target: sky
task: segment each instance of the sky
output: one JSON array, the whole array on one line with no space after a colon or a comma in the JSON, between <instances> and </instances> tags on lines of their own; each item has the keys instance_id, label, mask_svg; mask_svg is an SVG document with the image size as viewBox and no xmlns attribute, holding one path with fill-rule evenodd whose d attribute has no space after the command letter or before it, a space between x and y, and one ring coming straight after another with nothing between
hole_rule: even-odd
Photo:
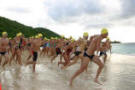
<instances>
[{"instance_id":1,"label":"sky","mask_svg":"<svg viewBox=\"0 0 135 90\"><path fill-rule=\"evenodd\" d=\"M44 27L50 29L55 32L61 35L65 35L65 37L73 36L76 39L83 36L83 32L88 32L90 36L96 34L100 34L101 29L103 28L107 28L109 32L109 36L111 40L117 40L123 42L135 42L135 0L0 0L0 16L2 16L19 22L26 25L36 27Z\"/></svg>"}]
</instances>

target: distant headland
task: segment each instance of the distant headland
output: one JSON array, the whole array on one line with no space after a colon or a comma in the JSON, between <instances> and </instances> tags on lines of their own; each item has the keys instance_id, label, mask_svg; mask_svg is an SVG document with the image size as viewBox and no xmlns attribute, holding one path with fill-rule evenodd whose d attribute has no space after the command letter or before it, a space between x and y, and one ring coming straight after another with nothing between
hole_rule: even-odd
<instances>
[{"instance_id":1,"label":"distant headland","mask_svg":"<svg viewBox=\"0 0 135 90\"><path fill-rule=\"evenodd\" d=\"M114 40L116 41L111 41L112 44L121 44L121 42L119 41Z\"/></svg>"}]
</instances>

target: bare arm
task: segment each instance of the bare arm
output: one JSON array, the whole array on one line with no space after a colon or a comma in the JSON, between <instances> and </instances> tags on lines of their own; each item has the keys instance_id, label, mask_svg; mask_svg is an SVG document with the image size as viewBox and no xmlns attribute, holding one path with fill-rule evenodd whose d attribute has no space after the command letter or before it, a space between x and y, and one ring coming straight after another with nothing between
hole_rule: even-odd
<instances>
[{"instance_id":1,"label":"bare arm","mask_svg":"<svg viewBox=\"0 0 135 90\"><path fill-rule=\"evenodd\" d=\"M97 50L97 54L100 50L100 45L101 39L99 38L98 37L96 45L97 49L96 52Z\"/></svg>"}]
</instances>

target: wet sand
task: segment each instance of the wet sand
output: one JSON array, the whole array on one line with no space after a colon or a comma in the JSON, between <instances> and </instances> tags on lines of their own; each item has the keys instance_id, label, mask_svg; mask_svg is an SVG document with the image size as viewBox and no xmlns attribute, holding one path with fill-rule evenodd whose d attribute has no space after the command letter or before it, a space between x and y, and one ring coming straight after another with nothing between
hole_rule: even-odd
<instances>
[{"instance_id":1,"label":"wet sand","mask_svg":"<svg viewBox=\"0 0 135 90\"><path fill-rule=\"evenodd\" d=\"M94 78L96 73L97 67L94 63L89 63L88 73L85 72L75 79L73 84L74 86L73 87L69 87L69 82L70 78L74 73L80 66L80 62L70 67L65 70L61 70L60 67L57 66L57 62L59 58L60 57L56 58L56 61L52 64L50 63L50 59L47 57L41 57L38 59L38 63L36 67L36 73L33 73L32 71L32 67L31 65L27 66L21 66L14 64L11 66L6 66L5 70L1 69L0 68L0 81L2 84L2 90L134 90L135 86L135 61L135 56L113 54L112 56L111 54L110 61L108 57L108 60L100 76L100 80L103 84L104 85L99 85L93 82ZM26 59L26 55L25 56L24 54L23 59Z\"/></svg>"}]
</instances>

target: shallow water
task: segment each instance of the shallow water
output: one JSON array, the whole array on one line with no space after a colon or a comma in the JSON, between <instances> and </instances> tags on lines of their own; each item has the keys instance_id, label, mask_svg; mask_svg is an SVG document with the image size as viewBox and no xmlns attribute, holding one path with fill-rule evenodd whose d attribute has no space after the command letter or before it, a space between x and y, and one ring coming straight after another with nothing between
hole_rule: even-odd
<instances>
[{"instance_id":1,"label":"shallow water","mask_svg":"<svg viewBox=\"0 0 135 90\"><path fill-rule=\"evenodd\" d=\"M135 55L135 43L123 43L119 44L112 44L112 53L123 54L124 54L127 55L125 54L131 55Z\"/></svg>"},{"instance_id":2,"label":"shallow water","mask_svg":"<svg viewBox=\"0 0 135 90\"><path fill-rule=\"evenodd\" d=\"M74 86L73 87L69 87L69 79L80 66L80 63L77 64L70 67L65 70L61 70L57 65L57 61L52 64L51 65L48 58L40 58L36 67L36 73L32 73L32 67L31 65L27 66L18 66L20 65L10 66L6 67L5 70L1 70L0 77L0 78L2 85L2 90L134 90L135 86L135 66L134 68L135 62L135 56L129 56L123 55L113 54L110 60L108 60L101 75L100 76L100 80L103 84L104 85L99 85L93 82L93 78L94 79L96 73L97 67L94 63L90 63L89 66L87 74L86 72L85 72L75 79L73 84Z\"/></svg>"}]
</instances>

